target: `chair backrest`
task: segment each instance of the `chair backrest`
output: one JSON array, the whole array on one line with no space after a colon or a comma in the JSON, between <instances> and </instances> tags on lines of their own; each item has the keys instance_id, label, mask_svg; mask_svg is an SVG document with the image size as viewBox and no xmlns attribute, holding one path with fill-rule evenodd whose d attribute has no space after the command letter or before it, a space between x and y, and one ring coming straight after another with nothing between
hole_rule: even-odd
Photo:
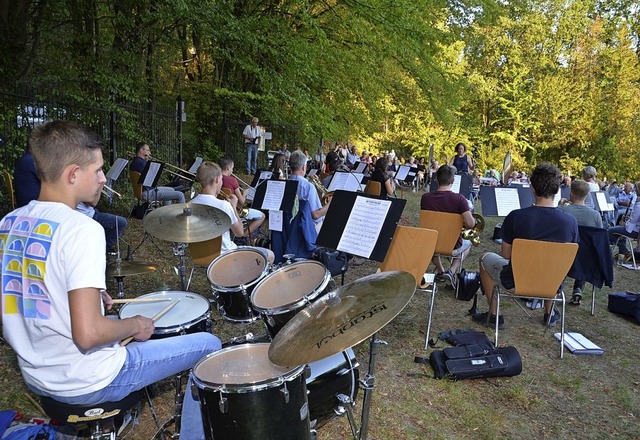
<instances>
[{"instance_id":1,"label":"chair backrest","mask_svg":"<svg viewBox=\"0 0 640 440\"><path fill-rule=\"evenodd\" d=\"M134 195L138 200L143 201L143 197L142 186L139 182L141 174L140 172L132 171L130 171L130 180L133 190Z\"/></svg>"},{"instance_id":2,"label":"chair backrest","mask_svg":"<svg viewBox=\"0 0 640 440\"><path fill-rule=\"evenodd\" d=\"M379 196L381 193L381 183L377 181L375 181L369 180L365 187L364 192L364 193L372 195Z\"/></svg>"},{"instance_id":3,"label":"chair backrest","mask_svg":"<svg viewBox=\"0 0 640 440\"><path fill-rule=\"evenodd\" d=\"M5 183L6 188L9 195L11 206L11 210L15 210L15 195L13 185L13 179L11 175L7 170L3 170L2 172Z\"/></svg>"},{"instance_id":4,"label":"chair backrest","mask_svg":"<svg viewBox=\"0 0 640 440\"><path fill-rule=\"evenodd\" d=\"M555 297L559 288L572 265L578 249L578 243L563 243L521 239L515 239L512 244L511 259L515 285L515 295L551 298Z\"/></svg>"},{"instance_id":5,"label":"chair backrest","mask_svg":"<svg viewBox=\"0 0 640 440\"><path fill-rule=\"evenodd\" d=\"M221 254L222 235L213 239L200 242L193 242L188 244L188 250L192 261L195 266L204 267L208 267L211 262Z\"/></svg>"},{"instance_id":6,"label":"chair backrest","mask_svg":"<svg viewBox=\"0 0 640 440\"><path fill-rule=\"evenodd\" d=\"M451 255L454 249L456 243L461 233L463 224L463 218L461 214L450 213L426 210L420 210L420 228L430 229L438 231L438 238L435 250L435 254L447 255Z\"/></svg>"},{"instance_id":7,"label":"chair backrest","mask_svg":"<svg viewBox=\"0 0 640 440\"><path fill-rule=\"evenodd\" d=\"M433 255L438 237L438 231L428 229L403 226L397 226L393 239L384 260L380 266L380 271L389 271L400 270L408 272L414 276L417 286L421 286L423 276L428 266Z\"/></svg>"}]
</instances>

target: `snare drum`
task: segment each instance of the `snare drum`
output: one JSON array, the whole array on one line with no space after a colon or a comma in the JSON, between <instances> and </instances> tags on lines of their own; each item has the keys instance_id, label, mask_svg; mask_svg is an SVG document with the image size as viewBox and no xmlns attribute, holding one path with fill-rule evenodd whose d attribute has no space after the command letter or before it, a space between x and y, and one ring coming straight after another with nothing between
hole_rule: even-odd
<instances>
[{"instance_id":1,"label":"snare drum","mask_svg":"<svg viewBox=\"0 0 640 440\"><path fill-rule=\"evenodd\" d=\"M206 439L267 440L283 439L298 440L310 440L311 436L304 371L305 367L279 367L268 360L268 343L238 345L217 351L200 360L194 367L191 376L193 383L197 388Z\"/></svg>"},{"instance_id":2,"label":"snare drum","mask_svg":"<svg viewBox=\"0 0 640 440\"><path fill-rule=\"evenodd\" d=\"M275 336L290 319L301 310L320 296L332 290L335 286L327 269L319 262L312 260L304 260L287 265L270 274L255 287L251 296L251 304L254 310L260 313L271 335Z\"/></svg>"},{"instance_id":3,"label":"snare drum","mask_svg":"<svg viewBox=\"0 0 640 440\"><path fill-rule=\"evenodd\" d=\"M359 372L358 365L352 348L342 352L309 364L311 373L307 380L308 397L311 426L317 428L337 415L342 415L345 410L344 405L337 398L338 393L350 397L351 402L355 402L358 388Z\"/></svg>"},{"instance_id":4,"label":"snare drum","mask_svg":"<svg viewBox=\"0 0 640 440\"><path fill-rule=\"evenodd\" d=\"M155 322L154 339L184 334L208 331L210 326L210 303L206 298L196 293L179 291L162 291L141 295L139 299L167 299L167 301L131 303L126 304L120 308L119 315L120 319L128 318L138 315L151 318L161 311L173 301L180 300L177 304L163 316Z\"/></svg>"},{"instance_id":5,"label":"snare drum","mask_svg":"<svg viewBox=\"0 0 640 440\"><path fill-rule=\"evenodd\" d=\"M240 247L219 256L211 262L206 273L211 286L213 295L216 301L218 310L224 320L236 323L247 323L255 321L259 318L250 307L249 299L254 286L268 273L268 263L266 258L261 252L249 247Z\"/></svg>"}]
</instances>

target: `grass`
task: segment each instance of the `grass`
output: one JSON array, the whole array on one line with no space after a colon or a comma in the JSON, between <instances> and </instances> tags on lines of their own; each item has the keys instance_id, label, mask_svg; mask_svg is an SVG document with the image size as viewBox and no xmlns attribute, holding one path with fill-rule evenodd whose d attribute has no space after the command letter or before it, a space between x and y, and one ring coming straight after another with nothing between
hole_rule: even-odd
<instances>
[{"instance_id":1,"label":"grass","mask_svg":"<svg viewBox=\"0 0 640 440\"><path fill-rule=\"evenodd\" d=\"M521 354L524 369L519 376L454 382L433 379L430 366L413 363L414 356L428 357L429 351L424 351L424 334L426 330L428 299L426 293L416 292L407 307L390 324L379 330L378 337L388 343L378 348L376 380L372 401L368 434L369 439L492 439L497 438L576 439L637 438L640 382L637 373L640 361L638 324L607 311L607 294L611 291L637 290L638 277L637 272L616 268L614 289L604 288L596 291L596 315L590 316L590 287L581 307L567 305L566 330L580 332L606 350L604 356L576 356L566 351L564 360L559 360L559 346L552 331L541 326L542 310L531 311L531 320L517 307L505 301L503 309L507 326L500 336L501 345L514 345ZM148 239L134 255L135 260L152 262L158 266L157 272L125 278L125 287L128 297L164 290L179 290L179 280L173 269L179 260L172 253L171 244L155 239L156 246ZM0 408L13 409L36 416L38 412L27 399L14 354L8 344L0 344ZM456 301L451 290L441 287L436 298L432 334L451 329L474 328L485 331L491 340L494 331L479 326L466 315L471 303ZM261 322L243 326L224 322L212 311L213 331L224 341L251 331L256 334L265 333ZM490 240L495 225L501 218L486 218L486 230L482 233L480 246L474 249L464 268L477 271L479 254L486 251L497 251L500 247ZM170 380L157 387L154 403L161 422L167 420L173 410L174 389ZM318 439L325 440L351 438L351 432L345 416L331 421L318 430ZM408 200L403 214L411 225L418 225L419 193L404 193ZM140 424L128 438L152 438L156 428L146 408ZM142 222L131 218L123 239L134 245L142 241ZM350 269L346 277L347 284L375 271L378 264L368 261L362 266ZM211 297L211 289L203 271L196 271L191 290L207 297ZM365 376L368 359L368 340L353 348L360 366L360 377ZM134 200L130 197L114 208L126 213ZM360 389L354 411L359 422L363 393ZM116 292L115 280L108 280L109 291ZM487 310L486 300L479 298L481 311Z\"/></svg>"}]
</instances>

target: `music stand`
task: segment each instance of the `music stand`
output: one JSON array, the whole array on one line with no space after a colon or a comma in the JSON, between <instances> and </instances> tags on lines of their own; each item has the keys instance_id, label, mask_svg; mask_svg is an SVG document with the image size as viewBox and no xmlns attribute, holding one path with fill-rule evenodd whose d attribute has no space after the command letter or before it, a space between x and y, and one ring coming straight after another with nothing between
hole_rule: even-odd
<instances>
[{"instance_id":1,"label":"music stand","mask_svg":"<svg viewBox=\"0 0 640 440\"><path fill-rule=\"evenodd\" d=\"M256 188L255 195L252 204L253 209L292 212L297 192L298 181L292 180L268 180L260 183Z\"/></svg>"},{"instance_id":2,"label":"music stand","mask_svg":"<svg viewBox=\"0 0 640 440\"><path fill-rule=\"evenodd\" d=\"M406 203L406 199L385 199L361 193L338 190L335 192L317 239L316 245L341 251L380 262L384 260L403 210Z\"/></svg>"},{"instance_id":3,"label":"music stand","mask_svg":"<svg viewBox=\"0 0 640 440\"><path fill-rule=\"evenodd\" d=\"M105 176L107 180L106 185L113 188L114 184L119 178L122 172L126 167L130 160L122 158L118 158L113 164L108 171ZM109 191L106 195L107 200L111 205L113 198L113 193Z\"/></svg>"},{"instance_id":4,"label":"music stand","mask_svg":"<svg viewBox=\"0 0 640 440\"><path fill-rule=\"evenodd\" d=\"M355 192L361 189L361 182L363 178L363 174L347 171L341 171L339 172L335 172L331 177L327 190L330 192L338 190L343 190Z\"/></svg>"},{"instance_id":5,"label":"music stand","mask_svg":"<svg viewBox=\"0 0 640 440\"><path fill-rule=\"evenodd\" d=\"M159 204L157 199L158 195L157 184L165 163L149 160L146 164L140 176L138 183L143 185L143 196L147 193L152 190L154 191L155 197L151 203L155 205ZM161 249L149 233L145 231L142 241L132 251L128 251L127 260L131 260L133 255L141 245L145 242L148 237L151 237L151 240L155 247L163 254ZM147 202L149 202L148 198L146 198ZM146 191L145 188L149 188Z\"/></svg>"}]
</instances>

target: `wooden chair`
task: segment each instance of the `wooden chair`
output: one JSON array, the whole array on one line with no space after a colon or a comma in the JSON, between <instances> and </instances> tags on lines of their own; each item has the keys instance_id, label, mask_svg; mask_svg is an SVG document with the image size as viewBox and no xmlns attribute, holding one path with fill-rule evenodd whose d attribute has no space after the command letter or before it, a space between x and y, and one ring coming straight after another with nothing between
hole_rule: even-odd
<instances>
[{"instance_id":1,"label":"wooden chair","mask_svg":"<svg viewBox=\"0 0 640 440\"><path fill-rule=\"evenodd\" d=\"M462 230L463 222L463 218L461 214L448 213L426 210L420 210L420 228L430 229L438 231L438 238L435 249L434 256L446 257L450 259L460 258L460 265L458 271L462 269L463 265L463 252L455 256L453 254L455 246ZM454 288L457 296L458 290L458 286L456 282ZM454 281L456 274L454 274Z\"/></svg>"},{"instance_id":2,"label":"wooden chair","mask_svg":"<svg viewBox=\"0 0 640 440\"><path fill-rule=\"evenodd\" d=\"M141 202L143 203L147 201L143 197L143 186L139 182L141 174L140 172L130 171L130 180L133 190L133 195L138 199L139 203Z\"/></svg>"},{"instance_id":3,"label":"wooden chair","mask_svg":"<svg viewBox=\"0 0 640 440\"><path fill-rule=\"evenodd\" d=\"M194 270L197 268L203 268L207 270L211 262L221 254L222 235L210 240L199 242L193 242L188 244L188 251L192 262L192 266L187 283L186 290L188 291Z\"/></svg>"},{"instance_id":4,"label":"wooden chair","mask_svg":"<svg viewBox=\"0 0 640 440\"><path fill-rule=\"evenodd\" d=\"M434 282L433 275L425 274L427 268L433 255L438 237L438 232L434 230L404 226L397 226L392 242L383 262L380 264L380 271L386 271L401 270L411 273L414 277L416 281L416 285L418 289L431 293L431 299L425 344L426 350L429 338L434 300L437 290L437 286Z\"/></svg>"},{"instance_id":5,"label":"wooden chair","mask_svg":"<svg viewBox=\"0 0 640 440\"><path fill-rule=\"evenodd\" d=\"M380 182L374 181L369 180L366 185L364 191L365 195L366 194L377 196L380 196L382 187Z\"/></svg>"},{"instance_id":6,"label":"wooden chair","mask_svg":"<svg viewBox=\"0 0 640 440\"><path fill-rule=\"evenodd\" d=\"M6 170L2 170L2 172L6 188L8 193L11 206L11 211L15 210L15 194L13 184L13 178L11 174L5 169Z\"/></svg>"},{"instance_id":7,"label":"wooden chair","mask_svg":"<svg viewBox=\"0 0 640 440\"><path fill-rule=\"evenodd\" d=\"M521 239L514 239L511 256L515 287L512 291L503 291L496 285L493 297L496 302L495 337L494 345L498 347L500 302L500 296L509 296L517 298L538 299L557 302L561 302L562 309L561 314L561 327L560 356L562 360L564 351L564 340L565 326L564 322L566 301L562 289L558 295L558 289L561 285L573 263L578 250L578 243L562 243Z\"/></svg>"}]
</instances>

